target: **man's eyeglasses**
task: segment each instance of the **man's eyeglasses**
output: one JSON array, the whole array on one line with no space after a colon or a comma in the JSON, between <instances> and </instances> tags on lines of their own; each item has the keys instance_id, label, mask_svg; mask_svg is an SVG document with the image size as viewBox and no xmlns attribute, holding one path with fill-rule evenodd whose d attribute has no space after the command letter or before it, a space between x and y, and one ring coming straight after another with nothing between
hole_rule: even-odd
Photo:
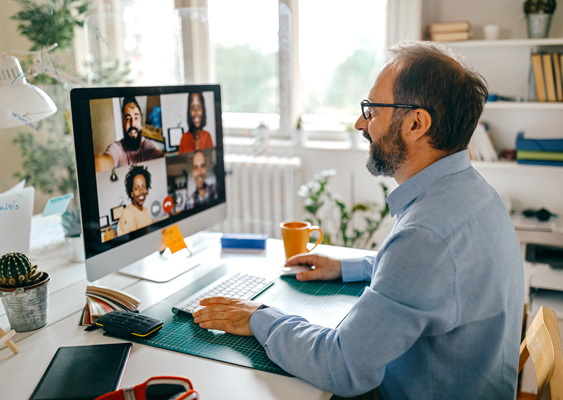
<instances>
[{"instance_id":1,"label":"man's eyeglasses","mask_svg":"<svg viewBox=\"0 0 563 400\"><path fill-rule=\"evenodd\" d=\"M142 384L108 393L95 400L197 400L199 396L188 379L181 377L157 376L159 377L152 377Z\"/></svg>"},{"instance_id":2,"label":"man's eyeglasses","mask_svg":"<svg viewBox=\"0 0 563 400\"><path fill-rule=\"evenodd\" d=\"M372 103L367 100L363 100L361 103L362 115L366 120L370 118L372 114L372 107L387 107L398 108L417 109L422 107L415 105L398 104L380 103Z\"/></svg>"}]
</instances>

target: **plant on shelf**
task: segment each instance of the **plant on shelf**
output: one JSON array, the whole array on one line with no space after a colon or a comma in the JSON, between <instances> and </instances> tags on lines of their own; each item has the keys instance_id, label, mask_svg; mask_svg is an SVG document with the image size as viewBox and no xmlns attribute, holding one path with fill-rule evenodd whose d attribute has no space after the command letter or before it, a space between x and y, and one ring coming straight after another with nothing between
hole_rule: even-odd
<instances>
[{"instance_id":1,"label":"plant on shelf","mask_svg":"<svg viewBox=\"0 0 563 400\"><path fill-rule=\"evenodd\" d=\"M523 4L523 10L526 16L528 38L547 38L552 16L556 8L556 0L526 0Z\"/></svg>"},{"instance_id":2,"label":"plant on shelf","mask_svg":"<svg viewBox=\"0 0 563 400\"><path fill-rule=\"evenodd\" d=\"M40 328L46 324L48 290L49 276L46 272L38 271L36 265L32 265L27 256L22 253L16 252L11 252L4 255L0 258L0 295L11 326L15 331L20 332L28 331Z\"/></svg>"},{"instance_id":3,"label":"plant on shelf","mask_svg":"<svg viewBox=\"0 0 563 400\"><path fill-rule=\"evenodd\" d=\"M336 174L336 170L324 170L314 176L314 180L300 187L298 194L304 198L304 208L308 215L305 219L313 225L318 225L323 230L324 236L322 243L350 247L372 249L378 244L373 240L373 236L380 226L382 221L390 211L386 202L384 206L372 202L362 203L356 203L349 207L336 195L330 192L327 187L332 177ZM379 183L384 197L386 197L388 189L384 184Z\"/></svg>"}]
</instances>

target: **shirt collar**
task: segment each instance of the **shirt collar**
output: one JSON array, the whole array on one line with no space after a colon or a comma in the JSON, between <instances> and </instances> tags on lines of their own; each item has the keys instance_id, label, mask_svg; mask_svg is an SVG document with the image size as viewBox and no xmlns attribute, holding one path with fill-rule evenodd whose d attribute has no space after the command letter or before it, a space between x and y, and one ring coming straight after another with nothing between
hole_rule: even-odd
<instances>
[{"instance_id":1,"label":"shirt collar","mask_svg":"<svg viewBox=\"0 0 563 400\"><path fill-rule=\"evenodd\" d=\"M468 150L466 149L450 155L439 160L433 163L416 174L398 187L388 195L386 200L390 208L391 216L395 215L414 200L434 182L444 177L461 171L470 167L471 163Z\"/></svg>"}]
</instances>

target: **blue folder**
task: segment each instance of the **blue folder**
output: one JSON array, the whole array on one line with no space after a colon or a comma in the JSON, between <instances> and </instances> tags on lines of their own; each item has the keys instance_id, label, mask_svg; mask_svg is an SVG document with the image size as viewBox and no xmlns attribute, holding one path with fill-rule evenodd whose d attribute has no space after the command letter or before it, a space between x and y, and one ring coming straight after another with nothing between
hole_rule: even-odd
<instances>
[{"instance_id":1,"label":"blue folder","mask_svg":"<svg viewBox=\"0 0 563 400\"><path fill-rule=\"evenodd\" d=\"M525 138L523 132L518 132L516 140L516 150L537 151L559 152L563 152L563 138L549 139L539 139Z\"/></svg>"}]
</instances>

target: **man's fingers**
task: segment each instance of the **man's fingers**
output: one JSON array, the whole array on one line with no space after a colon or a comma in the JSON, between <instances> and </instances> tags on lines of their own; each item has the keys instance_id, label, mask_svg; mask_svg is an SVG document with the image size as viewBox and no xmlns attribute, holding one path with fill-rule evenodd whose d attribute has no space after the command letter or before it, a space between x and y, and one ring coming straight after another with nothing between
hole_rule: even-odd
<instances>
[{"instance_id":1,"label":"man's fingers","mask_svg":"<svg viewBox=\"0 0 563 400\"><path fill-rule=\"evenodd\" d=\"M288 259L286 263L286 266L292 266L305 264L308 265L314 265L318 258L318 256L313 254L306 253L293 256Z\"/></svg>"},{"instance_id":2,"label":"man's fingers","mask_svg":"<svg viewBox=\"0 0 563 400\"><path fill-rule=\"evenodd\" d=\"M317 280L319 277L319 272L316 270L310 270L312 271L307 271L301 272L296 275L296 279L300 281Z\"/></svg>"},{"instance_id":3,"label":"man's fingers","mask_svg":"<svg viewBox=\"0 0 563 400\"><path fill-rule=\"evenodd\" d=\"M208 321L200 323L199 324L200 328L207 329L219 330L227 332L226 324L227 325L225 320L210 320L212 321Z\"/></svg>"},{"instance_id":4,"label":"man's fingers","mask_svg":"<svg viewBox=\"0 0 563 400\"><path fill-rule=\"evenodd\" d=\"M197 315L194 314L194 322L197 323L206 322L212 320L224 320L228 317L226 317L226 313L223 311L214 311L216 312L211 312L201 313Z\"/></svg>"},{"instance_id":5,"label":"man's fingers","mask_svg":"<svg viewBox=\"0 0 563 400\"><path fill-rule=\"evenodd\" d=\"M207 306L207 305L216 304L222 304L227 305L232 304L232 298L220 297L211 297L200 300L200 305Z\"/></svg>"}]
</instances>

